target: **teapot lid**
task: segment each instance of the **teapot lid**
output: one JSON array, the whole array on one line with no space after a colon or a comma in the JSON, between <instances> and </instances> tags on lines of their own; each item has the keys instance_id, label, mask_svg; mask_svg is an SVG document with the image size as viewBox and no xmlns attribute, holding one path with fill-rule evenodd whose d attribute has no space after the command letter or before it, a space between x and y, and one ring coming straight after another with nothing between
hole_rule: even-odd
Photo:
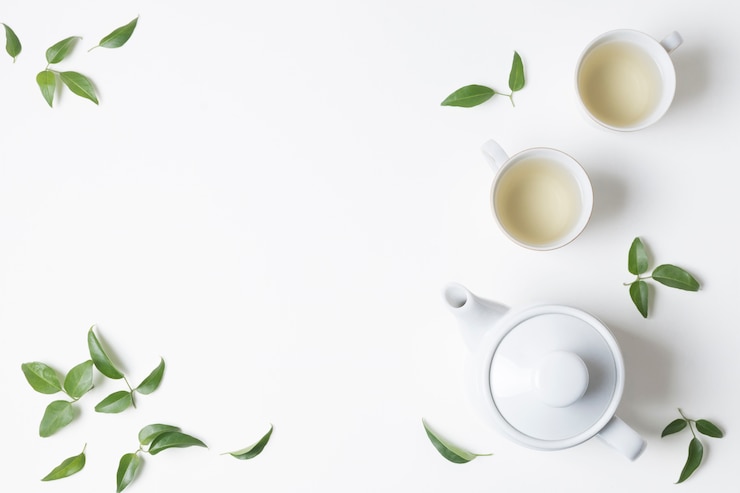
<instances>
[{"instance_id":1,"label":"teapot lid","mask_svg":"<svg viewBox=\"0 0 740 493\"><path fill-rule=\"evenodd\" d=\"M559 449L578 444L599 432L614 414L622 394L624 369L621 354L614 338L605 326L591 315L571 307L549 305L534 307L503 318L500 322L504 327L500 340L492 349L488 383L491 399L503 428L511 437L525 445L541 449Z\"/></svg>"}]
</instances>

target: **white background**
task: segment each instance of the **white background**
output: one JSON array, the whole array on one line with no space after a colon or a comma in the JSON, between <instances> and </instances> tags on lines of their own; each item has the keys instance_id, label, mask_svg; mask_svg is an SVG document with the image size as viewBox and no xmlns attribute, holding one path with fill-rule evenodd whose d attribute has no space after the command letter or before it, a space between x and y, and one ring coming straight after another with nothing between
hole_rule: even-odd
<instances>
[{"instance_id":1,"label":"white background","mask_svg":"<svg viewBox=\"0 0 740 493\"><path fill-rule=\"evenodd\" d=\"M173 450L149 458L128 491L512 492L737 491L738 369L737 155L740 34L728 1L386 1L193 2L3 1L0 18L18 33L24 48L16 63L0 55L0 376L3 427L2 482L21 491L114 491L118 457L137 448L137 430L152 422L171 423L204 440L210 448ZM461 382L465 349L440 293L450 280L511 306L540 301L577 305L604 320L619 340L627 367L627 382L618 413L648 440L647 452L633 464L597 440L561 452L537 452L509 442L477 417L465 399ZM575 242L556 252L529 252L507 241L493 223L487 204L491 175L478 146L493 137L510 153L534 146L560 147L581 162L593 180L596 207L588 228ZM612 133L592 125L578 110L573 82L576 59L590 39L613 28L634 28L660 38L677 29L686 41L673 55L679 82L673 107L656 126L632 134ZM45 361L62 373L87 358L86 331L92 324L134 385L164 357L168 367L161 388L121 415L95 414L93 405L123 384L96 377L96 388L78 403L79 418L52 438L39 438L37 428L45 405L56 397L34 393L20 371L21 362ZM634 236L642 236L654 265L673 262L694 273L703 285L698 294L655 287L647 321L640 316L628 296L627 250ZM53 109L44 102L34 80L49 45L74 34L84 38L59 68L88 74L99 90L100 106L62 90ZM660 439L661 428L678 416L678 406L693 418L709 418L726 431L725 439L705 439L705 463L685 484L674 486L684 462L690 433ZM459 86L479 82L505 91L514 49L522 55L528 82L512 104L501 95L473 109L440 107L440 101ZM496 454L461 466L447 462L432 448L421 426L422 418L466 449ZM81 474L53 483L38 480L86 443L88 462ZM87 52L101 37L138 15L140 24L127 46ZM255 442L274 423L272 441L260 456L245 463L220 454Z\"/></svg>"}]
</instances>

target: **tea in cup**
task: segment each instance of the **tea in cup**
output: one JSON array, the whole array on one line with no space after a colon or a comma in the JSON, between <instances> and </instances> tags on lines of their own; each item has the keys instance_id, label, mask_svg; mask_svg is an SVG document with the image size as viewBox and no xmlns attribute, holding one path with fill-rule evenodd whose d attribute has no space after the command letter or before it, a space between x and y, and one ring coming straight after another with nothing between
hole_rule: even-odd
<instances>
[{"instance_id":1,"label":"tea in cup","mask_svg":"<svg viewBox=\"0 0 740 493\"><path fill-rule=\"evenodd\" d=\"M493 215L502 231L515 243L534 250L549 250L561 247L569 243L579 235L589 221L593 205L593 193L591 183L584 169L574 158L558 150L549 148L531 148L509 157L497 142L489 140L482 147L482 151L496 173L491 189L490 201Z\"/></svg>"},{"instance_id":2,"label":"tea in cup","mask_svg":"<svg viewBox=\"0 0 740 493\"><path fill-rule=\"evenodd\" d=\"M683 42L681 35L675 31L659 42L646 34L638 31L622 29L604 33L591 42L580 56L576 71L576 84L578 96L584 110L597 123L612 130L625 131L639 130L655 123L666 113L674 97L676 82L675 70L669 54Z\"/></svg>"}]
</instances>

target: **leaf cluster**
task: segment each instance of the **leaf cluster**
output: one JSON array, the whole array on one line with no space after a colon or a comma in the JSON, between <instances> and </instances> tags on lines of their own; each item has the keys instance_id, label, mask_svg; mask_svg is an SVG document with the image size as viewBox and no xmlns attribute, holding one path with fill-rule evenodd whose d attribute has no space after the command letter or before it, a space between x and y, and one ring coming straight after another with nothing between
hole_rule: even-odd
<instances>
[{"instance_id":1,"label":"leaf cluster","mask_svg":"<svg viewBox=\"0 0 740 493\"><path fill-rule=\"evenodd\" d=\"M458 89L445 98L441 104L442 106L473 107L481 104L487 101L497 94L507 96L510 100L513 106L515 106L513 97L515 92L519 91L525 86L525 79L523 63L519 54L515 50L509 75L509 84L510 93L506 94L487 86L475 84L467 85Z\"/></svg>"},{"instance_id":2,"label":"leaf cluster","mask_svg":"<svg viewBox=\"0 0 740 493\"><path fill-rule=\"evenodd\" d=\"M470 452L452 443L448 440L442 437L431 429L425 420L422 420L423 425L426 432L427 436L437 451L446 459L451 462L459 464L468 463L477 457L493 455L491 454L478 454Z\"/></svg>"},{"instance_id":3,"label":"leaf cluster","mask_svg":"<svg viewBox=\"0 0 740 493\"><path fill-rule=\"evenodd\" d=\"M631 283L625 283L629 288L630 297L640 313L644 318L648 318L649 294L649 287L646 281L651 279L665 286L688 291L699 291L700 283L686 270L671 264L662 264L655 267L650 275L646 275L649 269L649 261L645 247L640 238L636 237L631 244L628 254L628 271L637 277Z\"/></svg>"},{"instance_id":4,"label":"leaf cluster","mask_svg":"<svg viewBox=\"0 0 740 493\"><path fill-rule=\"evenodd\" d=\"M91 327L88 332L88 347L91 358L75 366L62 379L54 369L45 363L36 361L21 364L21 369L27 381L34 390L44 394L51 395L63 392L70 400L61 399L51 402L46 408L39 426L39 435L47 438L72 422L76 415L73 405L93 388L93 367L97 368L101 374L111 379L125 379L124 374L114 365ZM95 406L95 411L103 413L116 413L121 412L134 404L134 393L149 394L158 388L163 377L165 367L164 360L160 359L159 365L135 388L112 393Z\"/></svg>"},{"instance_id":5,"label":"leaf cluster","mask_svg":"<svg viewBox=\"0 0 740 493\"><path fill-rule=\"evenodd\" d=\"M725 435L720 428L708 420L704 419L695 420L687 418L679 408L679 413L681 417L674 420L666 426L661 435L661 438L673 434L677 433L687 428L692 432L692 438L689 443L687 460L680 474L677 484L681 483L690 477L698 468L701 464L704 452L704 446L700 439L696 432L714 438L721 438ZM694 426L696 429L695 433Z\"/></svg>"},{"instance_id":6,"label":"leaf cluster","mask_svg":"<svg viewBox=\"0 0 740 493\"><path fill-rule=\"evenodd\" d=\"M47 65L36 77L36 82L44 99L50 107L53 107L54 98L58 87L65 86L75 95L91 101L97 105L99 102L95 86L87 76L75 71L58 71L50 67L63 61L71 54L81 37L77 36L70 36L59 41L48 48L45 54ZM99 47L110 48L117 48L122 46L129 40L135 29L138 22L138 16L125 25L117 28L101 39L98 44L92 47L89 51ZM6 36L6 52L12 57L14 62L23 49L17 34L7 25L3 24Z\"/></svg>"},{"instance_id":7,"label":"leaf cluster","mask_svg":"<svg viewBox=\"0 0 740 493\"><path fill-rule=\"evenodd\" d=\"M135 478L142 464L141 454L145 453L153 456L165 450L172 448L183 448L196 446L207 448L206 444L198 438L181 432L180 428L172 425L162 424L150 424L141 429L138 434L139 448L134 452L124 454L119 461L116 477L117 493L123 491Z\"/></svg>"}]
</instances>

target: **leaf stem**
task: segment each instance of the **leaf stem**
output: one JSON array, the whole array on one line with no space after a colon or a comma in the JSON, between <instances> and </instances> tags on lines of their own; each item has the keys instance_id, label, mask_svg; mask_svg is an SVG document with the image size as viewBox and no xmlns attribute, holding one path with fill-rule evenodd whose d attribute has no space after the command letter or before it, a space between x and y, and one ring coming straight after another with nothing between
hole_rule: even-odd
<instances>
[{"instance_id":1,"label":"leaf stem","mask_svg":"<svg viewBox=\"0 0 740 493\"><path fill-rule=\"evenodd\" d=\"M692 434L694 438L698 438L691 424L695 422L695 420L690 419L685 416L680 408L678 408L678 410L679 414L687 421L688 427Z\"/></svg>"}]
</instances>

